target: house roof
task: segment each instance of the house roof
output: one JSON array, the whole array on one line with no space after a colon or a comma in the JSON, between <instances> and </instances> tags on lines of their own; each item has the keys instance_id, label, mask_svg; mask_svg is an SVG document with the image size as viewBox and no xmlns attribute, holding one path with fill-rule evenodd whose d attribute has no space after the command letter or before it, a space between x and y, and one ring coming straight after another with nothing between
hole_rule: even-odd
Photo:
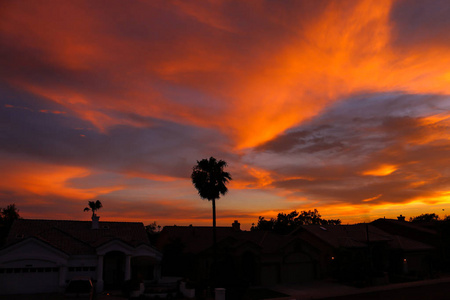
<instances>
[{"instance_id":1,"label":"house roof","mask_svg":"<svg viewBox=\"0 0 450 300\"><path fill-rule=\"evenodd\" d=\"M323 226L315 225L305 225L300 228L300 230L305 230L335 248L358 248L367 247L368 242L372 243L381 242L387 243L391 248L406 251L427 251L435 249L434 247L428 244L411 239L404 236L388 233L370 224L356 224L354 225L327 225Z\"/></svg>"},{"instance_id":2,"label":"house roof","mask_svg":"<svg viewBox=\"0 0 450 300\"><path fill-rule=\"evenodd\" d=\"M437 235L437 233L435 230L422 226L422 224L405 221L400 221L395 219L391 219L381 218L372 222L371 224L378 227L383 225L387 228L402 227L406 230L412 230L416 232L420 232L426 234L433 235Z\"/></svg>"},{"instance_id":3,"label":"house roof","mask_svg":"<svg viewBox=\"0 0 450 300\"><path fill-rule=\"evenodd\" d=\"M28 219L18 219L13 224L6 241L6 246L14 244L28 238L33 237L43 241L60 250L68 254L73 255L94 254L97 247L113 240L119 240L134 247L143 244L150 244L143 224L136 222L99 222L99 229L91 229L91 221L46 220Z\"/></svg>"},{"instance_id":4,"label":"house roof","mask_svg":"<svg viewBox=\"0 0 450 300\"><path fill-rule=\"evenodd\" d=\"M394 238L387 233L369 224L356 224L354 225L307 225L301 226L300 230L304 230L312 234L333 247L338 248L342 247L347 248L354 248L367 247L367 241L372 242L386 242L390 241Z\"/></svg>"},{"instance_id":5,"label":"house roof","mask_svg":"<svg viewBox=\"0 0 450 300\"><path fill-rule=\"evenodd\" d=\"M212 247L213 242L212 227L182 226L165 226L160 235L156 244L156 247L161 251L168 243L178 240L183 244L185 253L191 253L196 254L207 250ZM260 247L262 252L272 253L279 249L285 239L281 236L271 232L265 231L244 231L236 230L231 227L217 227L216 230L218 245L221 241L230 240L228 241L235 240L235 246L250 243L257 247Z\"/></svg>"},{"instance_id":6,"label":"house roof","mask_svg":"<svg viewBox=\"0 0 450 300\"><path fill-rule=\"evenodd\" d=\"M405 251L426 251L434 249L433 246L398 235L388 233L370 224L357 224L353 225L305 225L300 227L289 235L280 235L270 231L244 231L236 230L231 227L216 227L218 247L226 247L229 245L236 249L241 245L248 243L260 248L261 253L275 253L282 250L290 243L299 239L302 239L301 232L306 232L334 248L362 248L367 247L367 242L374 243L384 243L393 249L397 249ZM160 251L164 251L164 247L172 242L177 241L181 243L184 253L198 254L211 249L213 244L212 227L180 226L165 226L156 242L156 246Z\"/></svg>"},{"instance_id":7,"label":"house roof","mask_svg":"<svg viewBox=\"0 0 450 300\"><path fill-rule=\"evenodd\" d=\"M393 240L389 243L393 249L400 249L406 251L427 251L435 249L433 246L413 240L409 239L405 237L395 235Z\"/></svg>"}]
</instances>

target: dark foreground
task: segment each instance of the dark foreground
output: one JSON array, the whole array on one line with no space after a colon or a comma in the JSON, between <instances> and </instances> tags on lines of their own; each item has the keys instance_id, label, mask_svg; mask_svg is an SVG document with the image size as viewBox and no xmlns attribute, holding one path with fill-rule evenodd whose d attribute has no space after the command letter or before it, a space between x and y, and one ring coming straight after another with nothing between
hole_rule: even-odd
<instances>
[{"instance_id":1,"label":"dark foreground","mask_svg":"<svg viewBox=\"0 0 450 300\"><path fill-rule=\"evenodd\" d=\"M33 295L0 295L0 300L65 300L64 295L62 294L37 294ZM127 298L116 295L111 295L101 294L103 295L98 295L93 299L98 300L122 300L127 299Z\"/></svg>"},{"instance_id":2,"label":"dark foreground","mask_svg":"<svg viewBox=\"0 0 450 300\"><path fill-rule=\"evenodd\" d=\"M450 285L449 281L444 283L441 283L429 285L414 286L410 286L391 290L380 290L357 294L349 295L336 296L332 296L324 298L317 298L315 299L328 300L358 300L362 299L367 300L433 300L443 300L450 299Z\"/></svg>"},{"instance_id":3,"label":"dark foreground","mask_svg":"<svg viewBox=\"0 0 450 300\"><path fill-rule=\"evenodd\" d=\"M279 286L273 288L276 292L268 289L266 291L271 291L272 295L263 295L260 293L247 294L246 300L275 299L318 300L402 300L445 300L450 299L450 278L442 278L440 279L423 281L364 288L356 288L323 281L319 282L306 283L301 285ZM0 300L64 300L63 294L37 294L35 295L0 295ZM104 294L96 296L95 300L123 300L127 298L116 295L109 295ZM261 287L260 291L265 290ZM277 291L279 293L276 297Z\"/></svg>"},{"instance_id":4,"label":"dark foreground","mask_svg":"<svg viewBox=\"0 0 450 300\"><path fill-rule=\"evenodd\" d=\"M308 283L302 285L282 286L277 286L277 290L291 296L286 299L307 300L348 300L407 300L445 300L450 299L450 278L446 277L437 279L412 282L377 286L363 288L359 288L337 284L336 282L319 281Z\"/></svg>"}]
</instances>

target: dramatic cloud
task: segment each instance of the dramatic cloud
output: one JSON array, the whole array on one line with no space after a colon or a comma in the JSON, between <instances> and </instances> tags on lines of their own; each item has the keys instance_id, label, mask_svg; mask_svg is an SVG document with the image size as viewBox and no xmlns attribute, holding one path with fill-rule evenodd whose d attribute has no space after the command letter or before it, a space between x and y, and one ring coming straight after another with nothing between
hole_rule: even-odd
<instances>
[{"instance_id":1,"label":"dramatic cloud","mask_svg":"<svg viewBox=\"0 0 450 300\"><path fill-rule=\"evenodd\" d=\"M434 96L393 94L359 96L337 104L310 121L256 148L252 156L252 162L276 175L272 183L276 187L286 189L299 196L323 202L337 202L353 204L368 202L372 204L408 202L415 200L430 201L430 202L447 200L450 175L447 167L450 162L448 154L450 147L450 96Z\"/></svg>"},{"instance_id":2,"label":"dramatic cloud","mask_svg":"<svg viewBox=\"0 0 450 300\"><path fill-rule=\"evenodd\" d=\"M21 0L0 3L0 160L10 174L0 186L1 203L15 202L25 217L84 218L83 212L72 214L78 207L82 209L89 198L109 202L103 209L104 218L150 221L159 219L162 224L207 222L210 204L200 200L190 182L189 175L196 160L211 156L226 160L233 177L229 195L219 201L223 224L229 224L235 215L246 228L262 214L273 215L282 210L318 208L324 216L338 213L354 221L377 217L387 205L403 204L405 214L416 204L447 203L450 189L448 180L449 116L450 74L449 3L445 1L244 1L187 2L183 1L135 1L125 4L121 1L36 1Z\"/></svg>"}]
</instances>

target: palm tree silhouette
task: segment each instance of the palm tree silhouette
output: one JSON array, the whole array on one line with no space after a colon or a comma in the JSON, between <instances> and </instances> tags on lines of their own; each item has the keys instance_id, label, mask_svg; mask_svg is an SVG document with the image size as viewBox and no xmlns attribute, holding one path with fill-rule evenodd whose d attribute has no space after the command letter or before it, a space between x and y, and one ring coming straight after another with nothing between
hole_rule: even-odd
<instances>
[{"instance_id":1,"label":"palm tree silhouette","mask_svg":"<svg viewBox=\"0 0 450 300\"><path fill-rule=\"evenodd\" d=\"M98 200L96 201L89 201L88 203L88 207L85 207L84 209L85 213L87 211L92 211L92 216L95 216L95 212L101 208L102 208L102 203Z\"/></svg>"},{"instance_id":2,"label":"palm tree silhouette","mask_svg":"<svg viewBox=\"0 0 450 300\"><path fill-rule=\"evenodd\" d=\"M226 183L232 179L229 173L223 170L228 164L222 160L217 161L213 156L208 159L202 159L201 161L197 161L197 164L193 167L193 171L191 177L194 186L198 191L201 198L212 202L213 216L213 248L214 262L216 262L216 245L217 241L216 232L216 214L215 201L220 198L220 195L225 195L228 190Z\"/></svg>"}]
</instances>

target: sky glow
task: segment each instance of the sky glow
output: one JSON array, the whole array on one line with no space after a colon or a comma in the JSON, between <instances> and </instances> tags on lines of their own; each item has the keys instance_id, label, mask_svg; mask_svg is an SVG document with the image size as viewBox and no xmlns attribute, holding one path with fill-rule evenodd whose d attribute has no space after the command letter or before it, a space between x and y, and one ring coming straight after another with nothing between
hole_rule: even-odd
<instances>
[{"instance_id":1,"label":"sky glow","mask_svg":"<svg viewBox=\"0 0 450 300\"><path fill-rule=\"evenodd\" d=\"M238 219L246 230L262 216L275 217L278 212L318 209L324 218L339 218L345 223L370 221L380 217L413 216L423 213L436 213L443 217L450 207L450 2L445 1L132 1L5 1L0 4L0 163L3 175L0 184L0 207L15 202L24 218L37 218L87 220L91 215L82 212L88 201L99 199L104 204L99 213L102 220L157 222L162 225L211 225L211 204L200 199L189 178L195 161L212 156L226 161L233 180L228 194L217 202L218 225L227 226Z\"/></svg>"}]
</instances>

